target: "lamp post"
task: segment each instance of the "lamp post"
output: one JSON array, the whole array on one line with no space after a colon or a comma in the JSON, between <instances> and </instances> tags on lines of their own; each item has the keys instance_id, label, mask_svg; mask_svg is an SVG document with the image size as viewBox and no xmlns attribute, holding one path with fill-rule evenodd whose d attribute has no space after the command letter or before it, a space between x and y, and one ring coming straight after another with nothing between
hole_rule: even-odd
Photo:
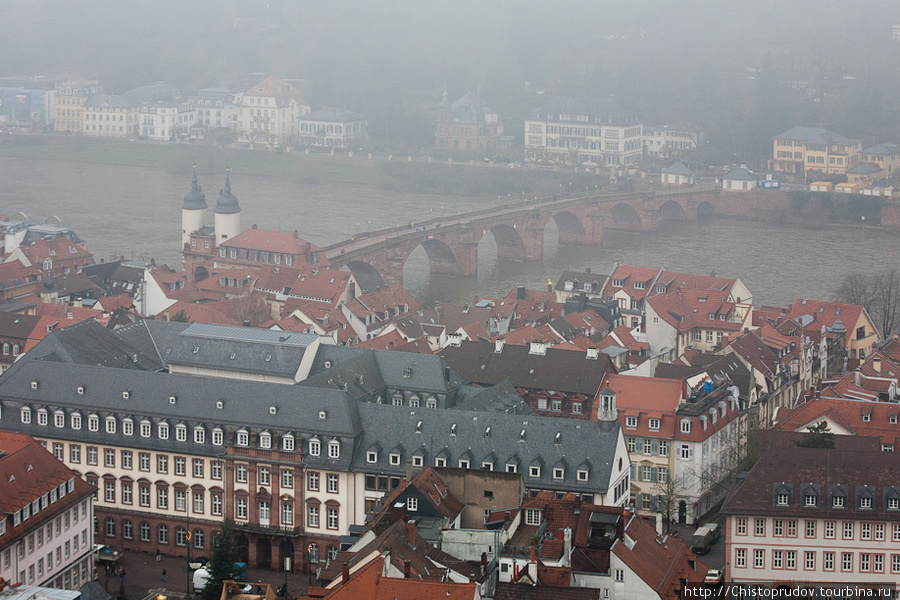
<instances>
[{"instance_id":1,"label":"lamp post","mask_svg":"<svg viewBox=\"0 0 900 600\"><path fill-rule=\"evenodd\" d=\"M282 522L282 526L284 534L284 554L283 558L284 580L283 592L284 598L287 598L287 593L288 573L291 569L291 560L290 543L288 535L288 530L285 523ZM282 520L284 522L284 517L288 512L288 501L290 500L290 496L286 493L281 496L282 504Z\"/></svg>"},{"instance_id":2,"label":"lamp post","mask_svg":"<svg viewBox=\"0 0 900 600\"><path fill-rule=\"evenodd\" d=\"M187 547L186 587L186 594L189 599L191 596L191 535L190 525L191 495L192 491L188 488L185 492L186 526L185 539Z\"/></svg>"},{"instance_id":3,"label":"lamp post","mask_svg":"<svg viewBox=\"0 0 900 600\"><path fill-rule=\"evenodd\" d=\"M308 587L311 587L311 581L312 559L312 543L309 543L307 550L308 577Z\"/></svg>"}]
</instances>

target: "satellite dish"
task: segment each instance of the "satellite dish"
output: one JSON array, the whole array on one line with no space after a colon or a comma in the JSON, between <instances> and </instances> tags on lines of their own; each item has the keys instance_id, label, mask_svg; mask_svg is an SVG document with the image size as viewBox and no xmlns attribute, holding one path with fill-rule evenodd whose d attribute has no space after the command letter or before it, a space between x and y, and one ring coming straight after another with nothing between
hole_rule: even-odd
<instances>
[{"instance_id":1,"label":"satellite dish","mask_svg":"<svg viewBox=\"0 0 900 600\"><path fill-rule=\"evenodd\" d=\"M27 215L23 212L18 212L12 217L17 221L23 221L27 220Z\"/></svg>"},{"instance_id":2,"label":"satellite dish","mask_svg":"<svg viewBox=\"0 0 900 600\"><path fill-rule=\"evenodd\" d=\"M46 219L45 224L49 225L58 226L61 224L61 220L58 216L52 215Z\"/></svg>"}]
</instances>

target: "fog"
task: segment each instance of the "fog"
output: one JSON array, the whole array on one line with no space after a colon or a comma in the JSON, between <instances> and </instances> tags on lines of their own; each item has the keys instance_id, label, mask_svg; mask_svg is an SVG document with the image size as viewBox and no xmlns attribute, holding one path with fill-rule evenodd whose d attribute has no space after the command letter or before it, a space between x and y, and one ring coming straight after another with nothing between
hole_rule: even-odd
<instances>
[{"instance_id":1,"label":"fog","mask_svg":"<svg viewBox=\"0 0 900 600\"><path fill-rule=\"evenodd\" d=\"M404 0L377 3L354 0L307 1L161 0L153 2L85 0L1 0L3 23L0 38L0 77L44 73L98 79L113 94L158 80L173 83L189 94L209 85L244 90L266 73L299 81L311 107L340 106L368 116L373 142L414 149L432 144L431 115L445 88L452 100L468 91L477 92L499 112L508 132L521 140L523 121L550 98L576 96L608 97L638 114L645 125L674 122L694 124L706 142L697 160L731 157L754 164L771 153L771 136L796 125L822 126L854 138L896 142L900 137L900 44L891 40L891 24L900 23L900 4L894 0L861 0L851 3L830 0L705 0L613 2L460 1L439 3Z\"/></svg>"}]
</instances>

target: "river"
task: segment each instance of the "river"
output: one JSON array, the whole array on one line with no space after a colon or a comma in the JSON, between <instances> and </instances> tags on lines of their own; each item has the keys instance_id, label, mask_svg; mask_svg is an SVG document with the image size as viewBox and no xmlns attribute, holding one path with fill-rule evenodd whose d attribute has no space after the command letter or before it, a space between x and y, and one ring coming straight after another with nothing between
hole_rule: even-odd
<instances>
[{"instance_id":1,"label":"river","mask_svg":"<svg viewBox=\"0 0 900 600\"><path fill-rule=\"evenodd\" d=\"M900 252L900 235L874 228L832 227L818 230L781 227L757 222L716 219L702 223L666 223L655 233L606 232L602 248L559 246L553 221L546 227L544 261L521 263L497 259L495 245L490 233L479 243L478 277L454 278L431 276L427 268L427 259L421 247L412 254L404 270L404 283L425 305L436 300L470 301L474 296L503 295L518 284L541 289L567 269L607 273L616 262L688 272L741 278L753 293L755 304L784 305L799 297L830 299L844 274L858 270L869 272L882 268ZM83 238L97 259L124 255L179 267L181 200L191 184L188 177L153 168L0 156L0 213L24 212L36 223L53 214ZM509 198L482 198L406 193L349 184L304 184L285 178L232 174L231 183L242 209L242 226L292 231L320 246L348 238L357 232L402 224L413 220L445 216L507 202ZM200 175L210 208L208 223L212 223L212 209L224 176Z\"/></svg>"}]
</instances>

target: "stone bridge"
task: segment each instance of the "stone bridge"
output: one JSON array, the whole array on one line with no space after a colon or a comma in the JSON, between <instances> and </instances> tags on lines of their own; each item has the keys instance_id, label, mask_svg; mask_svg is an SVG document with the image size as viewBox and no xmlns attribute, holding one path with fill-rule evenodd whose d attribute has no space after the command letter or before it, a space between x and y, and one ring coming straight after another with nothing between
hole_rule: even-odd
<instances>
[{"instance_id":1,"label":"stone bridge","mask_svg":"<svg viewBox=\"0 0 900 600\"><path fill-rule=\"evenodd\" d=\"M456 276L473 276L477 274L478 242L490 231L496 241L498 258L522 261L543 260L544 227L552 220L556 222L560 245L601 245L605 229L614 229L638 232L655 231L660 222L667 220L697 220L712 214L719 194L713 186L634 193L535 199L512 203L452 217L413 223L411 227L399 227L359 234L353 238L323 248L333 268L347 267L354 273L378 274L386 284L402 284L403 267L411 253L421 246L427 255L431 273Z\"/></svg>"}]
</instances>

